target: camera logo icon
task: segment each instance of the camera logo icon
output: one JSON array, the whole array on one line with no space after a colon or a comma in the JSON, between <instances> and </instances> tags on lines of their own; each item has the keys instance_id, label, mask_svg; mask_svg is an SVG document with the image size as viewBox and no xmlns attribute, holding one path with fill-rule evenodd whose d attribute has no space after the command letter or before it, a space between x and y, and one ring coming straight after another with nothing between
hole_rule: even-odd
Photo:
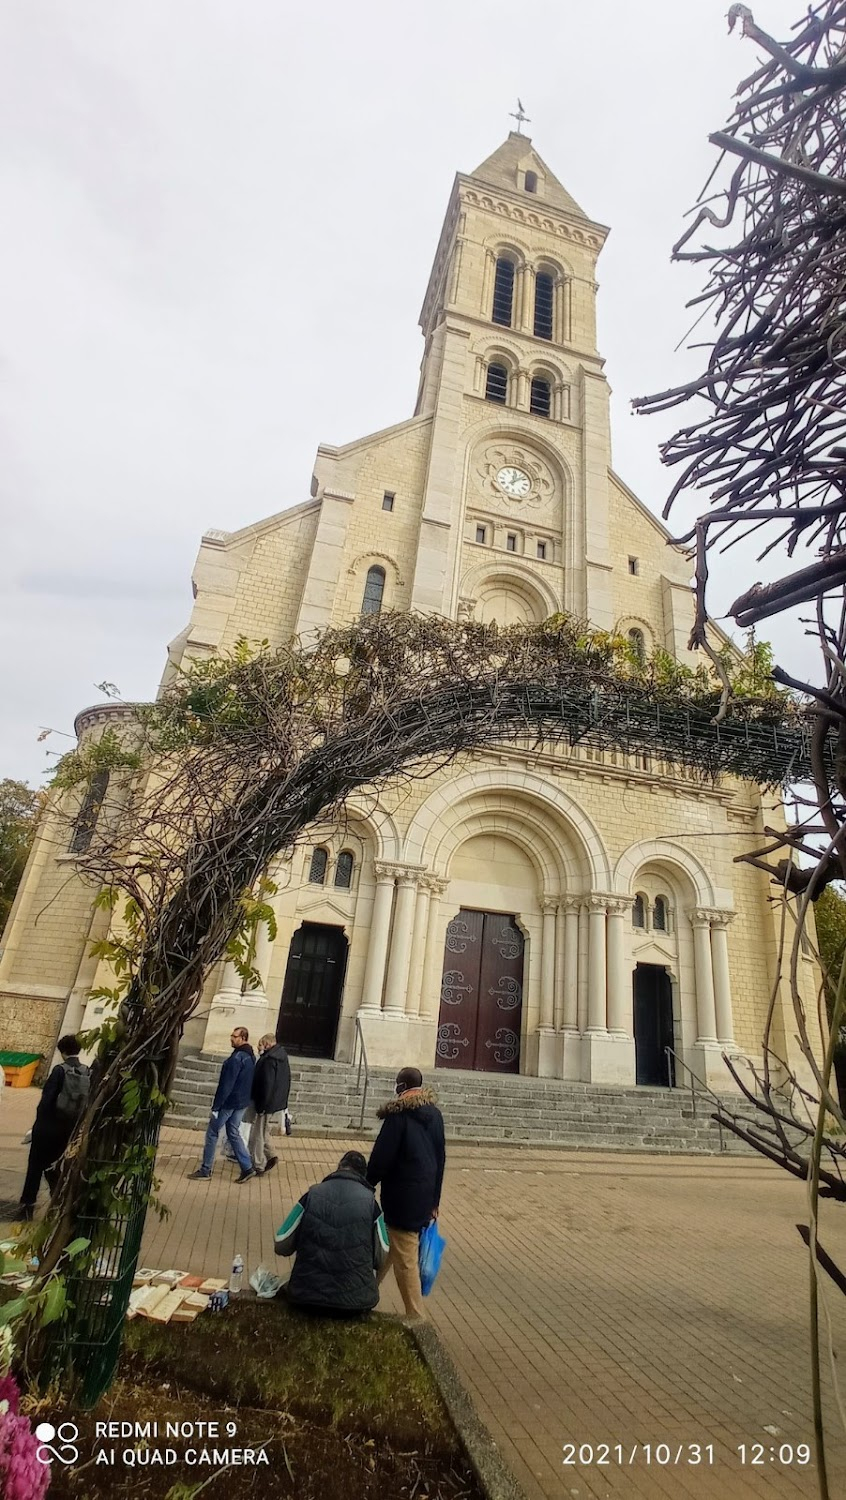
<instances>
[{"instance_id":1,"label":"camera logo icon","mask_svg":"<svg viewBox=\"0 0 846 1500\"><path fill-rule=\"evenodd\" d=\"M36 1453L37 1461L44 1465L51 1465L54 1460L65 1465L70 1465L76 1462L79 1456L79 1448L75 1446L80 1430L78 1426L72 1422L63 1423L57 1428L48 1422L41 1422L35 1429L35 1436L39 1444Z\"/></svg>"}]
</instances>

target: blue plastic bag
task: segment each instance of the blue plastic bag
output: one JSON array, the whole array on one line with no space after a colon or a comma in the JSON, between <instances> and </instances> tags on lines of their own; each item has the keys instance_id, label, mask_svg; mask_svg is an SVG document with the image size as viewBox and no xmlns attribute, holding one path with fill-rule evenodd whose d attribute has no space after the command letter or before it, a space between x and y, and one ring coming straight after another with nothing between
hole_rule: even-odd
<instances>
[{"instance_id":1,"label":"blue plastic bag","mask_svg":"<svg viewBox=\"0 0 846 1500\"><path fill-rule=\"evenodd\" d=\"M444 1250L447 1242L440 1233L437 1222L433 1219L426 1228L421 1231L419 1238L419 1269L423 1297L429 1295L439 1272Z\"/></svg>"}]
</instances>

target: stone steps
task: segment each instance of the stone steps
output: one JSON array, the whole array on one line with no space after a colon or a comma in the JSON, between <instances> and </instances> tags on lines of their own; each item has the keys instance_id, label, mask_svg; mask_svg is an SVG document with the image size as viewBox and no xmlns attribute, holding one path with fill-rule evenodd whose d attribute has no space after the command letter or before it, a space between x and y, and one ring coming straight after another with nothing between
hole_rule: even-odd
<instances>
[{"instance_id":1,"label":"stone steps","mask_svg":"<svg viewBox=\"0 0 846 1500\"><path fill-rule=\"evenodd\" d=\"M632 1151L715 1153L720 1151L720 1136L707 1100L698 1101L696 1116L687 1091L646 1088L613 1088L514 1075L498 1076L442 1070L430 1080L444 1112L448 1138L467 1141L557 1145L564 1147ZM378 1127L375 1109L393 1095L394 1070L372 1070L364 1122L360 1127L361 1096L356 1087L356 1070L349 1064L293 1059L290 1107L298 1134L337 1135L351 1130L373 1137ZM222 1060L188 1053L180 1059L172 1091L173 1123L204 1130ZM724 1148L733 1154L750 1149L724 1131Z\"/></svg>"}]
</instances>

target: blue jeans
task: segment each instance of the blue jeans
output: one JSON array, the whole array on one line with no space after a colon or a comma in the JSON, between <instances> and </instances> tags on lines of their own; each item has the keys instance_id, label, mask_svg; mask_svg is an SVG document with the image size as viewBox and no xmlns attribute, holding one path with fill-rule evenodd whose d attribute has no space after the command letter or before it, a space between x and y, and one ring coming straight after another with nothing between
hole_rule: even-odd
<instances>
[{"instance_id":1,"label":"blue jeans","mask_svg":"<svg viewBox=\"0 0 846 1500\"><path fill-rule=\"evenodd\" d=\"M249 1171L252 1167L251 1159L244 1145L239 1129L245 1108L233 1109L226 1108L211 1114L206 1132L201 1169L210 1174L213 1166L220 1129L225 1127L226 1135L230 1146L242 1171Z\"/></svg>"}]
</instances>

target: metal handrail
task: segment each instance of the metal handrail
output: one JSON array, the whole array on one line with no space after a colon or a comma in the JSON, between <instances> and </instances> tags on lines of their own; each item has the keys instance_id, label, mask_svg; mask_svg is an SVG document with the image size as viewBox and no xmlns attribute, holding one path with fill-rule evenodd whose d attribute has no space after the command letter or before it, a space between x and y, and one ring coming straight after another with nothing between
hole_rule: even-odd
<instances>
[{"instance_id":1,"label":"metal handrail","mask_svg":"<svg viewBox=\"0 0 846 1500\"><path fill-rule=\"evenodd\" d=\"M696 1085L698 1084L702 1092L710 1096L719 1107L723 1104L719 1097L678 1055L671 1046L665 1045L664 1049L668 1063L668 1071L671 1087L673 1082L673 1072L670 1058L690 1076L690 1081L693 1118L697 1120L696 1093ZM717 1116L720 1141L720 1149L721 1153L725 1151L725 1146L722 1123Z\"/></svg>"},{"instance_id":2,"label":"metal handrail","mask_svg":"<svg viewBox=\"0 0 846 1500\"><path fill-rule=\"evenodd\" d=\"M362 1063L364 1068L364 1089L362 1097L359 1125L359 1130L363 1129L367 1097L370 1081L369 1068L363 1031L360 1019L356 1014L355 1021L355 1038L352 1063L356 1063L356 1055L360 1052L358 1056L358 1067L356 1087L357 1092L361 1087L361 1077Z\"/></svg>"}]
</instances>

